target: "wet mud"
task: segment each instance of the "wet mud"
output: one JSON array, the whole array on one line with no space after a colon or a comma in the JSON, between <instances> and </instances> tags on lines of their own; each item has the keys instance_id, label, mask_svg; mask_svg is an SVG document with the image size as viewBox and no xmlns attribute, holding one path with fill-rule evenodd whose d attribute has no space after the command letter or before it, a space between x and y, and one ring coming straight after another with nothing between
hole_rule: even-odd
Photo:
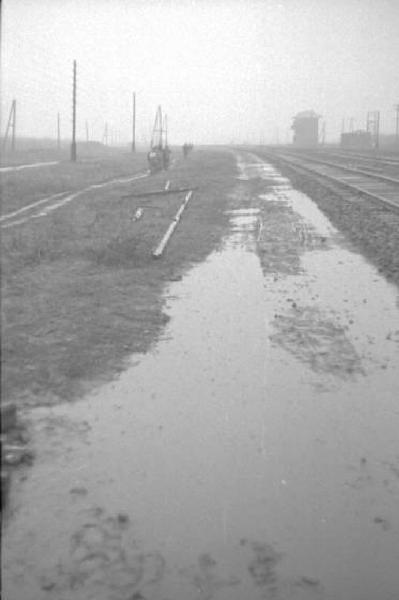
<instances>
[{"instance_id":1,"label":"wet mud","mask_svg":"<svg viewBox=\"0 0 399 600\"><path fill-rule=\"evenodd\" d=\"M271 341L280 345L300 360L308 364L315 372L323 372L343 377L356 373L362 373L361 361L352 343L347 339L346 332L343 326L339 326L326 318L316 307L298 307L296 303L292 300L292 312L282 315L276 314L274 324L275 333L270 336Z\"/></svg>"},{"instance_id":2,"label":"wet mud","mask_svg":"<svg viewBox=\"0 0 399 600\"><path fill-rule=\"evenodd\" d=\"M131 366L117 380L73 405L37 409L31 413L31 427L37 451L37 461L28 477L12 490L12 513L5 533L4 586L6 600L243 600L376 600L392 600L399 589L399 527L398 376L398 291L352 250L306 196L291 189L288 180L255 156L247 153L237 156L237 186L227 213L231 224L222 248L166 289L168 321L162 340L150 354L133 356Z\"/></svg>"}]
</instances>

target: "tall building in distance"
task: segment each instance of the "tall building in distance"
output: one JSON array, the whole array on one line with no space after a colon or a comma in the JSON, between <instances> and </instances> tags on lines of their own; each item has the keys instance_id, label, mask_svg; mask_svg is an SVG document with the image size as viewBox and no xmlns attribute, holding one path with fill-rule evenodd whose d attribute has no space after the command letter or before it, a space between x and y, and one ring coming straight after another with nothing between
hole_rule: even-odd
<instances>
[{"instance_id":1,"label":"tall building in distance","mask_svg":"<svg viewBox=\"0 0 399 600\"><path fill-rule=\"evenodd\" d=\"M294 146L301 147L314 147L318 145L319 141L319 123L320 115L317 115L312 109L298 113L293 119L292 129L294 130L293 142Z\"/></svg>"}]
</instances>

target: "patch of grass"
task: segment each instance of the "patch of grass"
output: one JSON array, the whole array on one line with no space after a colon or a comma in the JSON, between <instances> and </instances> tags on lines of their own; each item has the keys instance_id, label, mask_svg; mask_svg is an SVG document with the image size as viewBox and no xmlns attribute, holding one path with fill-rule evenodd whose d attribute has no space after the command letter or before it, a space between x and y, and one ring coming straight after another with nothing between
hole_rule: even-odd
<instances>
[{"instance_id":1,"label":"patch of grass","mask_svg":"<svg viewBox=\"0 0 399 600\"><path fill-rule=\"evenodd\" d=\"M196 149L185 162L179 158L171 171L127 185L115 185L90 192L44 218L31 220L20 226L3 230L2 250L3 284L3 393L5 398L13 399L21 404L46 404L75 398L92 386L109 379L121 370L132 353L147 351L156 340L167 320L163 310L163 288L167 282L180 276L194 263L202 260L219 245L227 227L227 216L223 213L229 201L229 193L235 184L235 159L229 152ZM141 198L123 198L129 191L162 189L167 179L171 179L171 187L200 186L187 207L163 257L157 260L152 258L151 252L166 230L184 198L183 194ZM138 207L144 208L142 219L133 220ZM93 182L87 178L85 186Z\"/></svg>"},{"instance_id":2,"label":"patch of grass","mask_svg":"<svg viewBox=\"0 0 399 600\"><path fill-rule=\"evenodd\" d=\"M61 192L76 191L90 185L120 177L127 177L147 168L146 152L134 153L115 151L96 158L90 157L86 158L82 157L75 163L70 162L68 158L62 160L60 164L31 169L27 169L2 173L2 213L7 214L50 195Z\"/></svg>"}]
</instances>

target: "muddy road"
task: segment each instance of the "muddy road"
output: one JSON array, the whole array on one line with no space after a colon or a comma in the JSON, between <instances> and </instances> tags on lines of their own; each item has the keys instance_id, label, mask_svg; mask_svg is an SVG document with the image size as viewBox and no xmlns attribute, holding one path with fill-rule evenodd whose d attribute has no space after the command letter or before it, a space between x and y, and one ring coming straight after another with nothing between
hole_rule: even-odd
<instances>
[{"instance_id":1,"label":"muddy road","mask_svg":"<svg viewBox=\"0 0 399 600\"><path fill-rule=\"evenodd\" d=\"M258 600L396 600L399 596L399 404L399 291L352 249L311 200L254 153L237 152L237 180L228 211L230 224L221 248L165 290L170 320L156 349L145 355L133 355L130 367L118 379L72 405L36 409L30 414L38 458L26 477L12 488L12 510L3 540L3 592L5 600Z\"/></svg>"}]
</instances>

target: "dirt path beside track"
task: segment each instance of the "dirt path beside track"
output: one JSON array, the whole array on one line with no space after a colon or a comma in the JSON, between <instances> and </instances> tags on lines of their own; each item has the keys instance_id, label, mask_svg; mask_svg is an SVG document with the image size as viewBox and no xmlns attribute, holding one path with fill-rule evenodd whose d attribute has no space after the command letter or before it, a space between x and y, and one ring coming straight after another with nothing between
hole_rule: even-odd
<instances>
[{"instance_id":1,"label":"dirt path beside track","mask_svg":"<svg viewBox=\"0 0 399 600\"><path fill-rule=\"evenodd\" d=\"M168 600L256 600L270 598L274 600L393 600L399 588L399 540L398 369L399 359L398 290L364 259L306 195L294 189L288 179L254 153L198 155L191 167L185 164L192 182L201 172L203 192L191 201L163 262L162 308L166 316L161 339L145 354L131 354L122 375L75 402L35 408L27 413L37 455L32 469L15 482L11 496L12 515L5 536L3 589L7 600ZM137 281L137 271L125 267L124 273ZM133 304L125 315L136 315ZM115 334L116 320L108 331Z\"/></svg>"},{"instance_id":2,"label":"dirt path beside track","mask_svg":"<svg viewBox=\"0 0 399 600\"><path fill-rule=\"evenodd\" d=\"M295 188L302 191L311 197L320 209L360 252L364 254L389 280L399 285L399 213L380 205L376 202L357 194L350 194L332 185L329 189L308 176L295 173L277 160L276 164L278 169L289 178ZM262 157L262 149L256 149L258 156Z\"/></svg>"}]
</instances>

